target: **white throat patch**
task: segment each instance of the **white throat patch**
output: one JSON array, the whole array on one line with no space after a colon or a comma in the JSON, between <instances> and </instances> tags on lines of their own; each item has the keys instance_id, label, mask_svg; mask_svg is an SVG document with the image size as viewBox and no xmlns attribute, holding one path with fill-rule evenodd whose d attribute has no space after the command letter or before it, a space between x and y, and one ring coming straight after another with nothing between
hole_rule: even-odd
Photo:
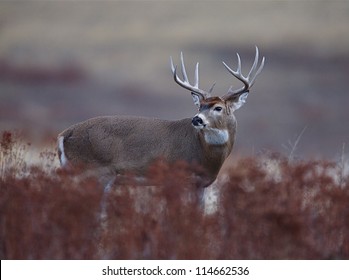
<instances>
[{"instance_id":1,"label":"white throat patch","mask_svg":"<svg viewBox=\"0 0 349 280\"><path fill-rule=\"evenodd\" d=\"M229 139L229 134L227 130L226 129L220 130L222 129L210 128L204 131L204 138L206 142L207 143L213 145L222 145L227 143Z\"/></svg>"}]
</instances>

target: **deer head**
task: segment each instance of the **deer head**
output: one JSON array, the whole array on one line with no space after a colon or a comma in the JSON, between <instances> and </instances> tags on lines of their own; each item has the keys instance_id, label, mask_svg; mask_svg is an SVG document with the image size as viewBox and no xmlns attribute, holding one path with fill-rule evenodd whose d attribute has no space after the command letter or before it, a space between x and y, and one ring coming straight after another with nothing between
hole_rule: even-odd
<instances>
[{"instance_id":1,"label":"deer head","mask_svg":"<svg viewBox=\"0 0 349 280\"><path fill-rule=\"evenodd\" d=\"M196 64L195 73L195 80L193 86L189 81L184 62L183 53L181 53L181 70L183 78L181 80L177 74L177 68L173 63L172 56L171 59L171 67L175 82L184 88L190 91L195 105L198 107L198 113L192 118L192 125L199 130L205 130L208 135L216 135L216 138L223 142L228 136L226 129L228 125L227 122L231 121L231 119L235 119L232 113L241 107L246 101L249 91L253 85L258 75L262 70L264 66L265 59L264 56L258 68L259 54L257 46L254 62L247 76L243 76L241 68L241 60L239 54L237 54L238 62L238 66L236 71L232 70L224 61L223 63L226 69L235 77L243 83L243 87L234 90L231 86L226 94L221 97L210 97L215 84L211 87L209 91L205 91L199 88L199 63ZM208 139L213 137L207 136Z\"/></svg>"}]
</instances>

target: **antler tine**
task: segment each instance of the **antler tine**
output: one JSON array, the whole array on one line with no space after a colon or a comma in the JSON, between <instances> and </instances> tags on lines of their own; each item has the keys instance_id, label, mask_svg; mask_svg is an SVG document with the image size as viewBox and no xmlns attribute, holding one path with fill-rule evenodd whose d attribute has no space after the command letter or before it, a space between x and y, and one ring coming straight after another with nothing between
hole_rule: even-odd
<instances>
[{"instance_id":1,"label":"antler tine","mask_svg":"<svg viewBox=\"0 0 349 280\"><path fill-rule=\"evenodd\" d=\"M263 57L261 63L261 65L260 66L251 80L251 85L250 87L252 87L252 85L253 85L255 81L257 76L259 75L262 70L264 66L265 61L265 57Z\"/></svg>"},{"instance_id":2,"label":"antler tine","mask_svg":"<svg viewBox=\"0 0 349 280\"><path fill-rule=\"evenodd\" d=\"M239 54L237 52L238 62L238 68L236 73L237 75L241 75L241 70L242 72L241 67L241 59Z\"/></svg>"},{"instance_id":3,"label":"antler tine","mask_svg":"<svg viewBox=\"0 0 349 280\"><path fill-rule=\"evenodd\" d=\"M211 93L212 93L213 90L216 84L216 82L214 82L208 92Z\"/></svg>"},{"instance_id":4,"label":"antler tine","mask_svg":"<svg viewBox=\"0 0 349 280\"><path fill-rule=\"evenodd\" d=\"M255 46L256 50L256 53L254 62L252 67L247 77L247 78L250 82L250 86L251 88L254 83L256 78L262 70L264 66L265 58L266 57L263 57L260 65L256 72L256 68L258 63L259 57L259 51L257 46ZM250 79L251 74L252 74L255 70L255 74Z\"/></svg>"},{"instance_id":5,"label":"antler tine","mask_svg":"<svg viewBox=\"0 0 349 280\"><path fill-rule=\"evenodd\" d=\"M180 56L181 60L181 68L184 80L186 83L189 83L188 77L186 71L186 69L184 63L184 59L182 51Z\"/></svg>"},{"instance_id":6,"label":"antler tine","mask_svg":"<svg viewBox=\"0 0 349 280\"><path fill-rule=\"evenodd\" d=\"M239 54L237 53L238 62L238 66L236 71L232 70L224 61L223 63L227 70L234 76L242 82L244 83L244 87L243 87L240 89L234 91L230 90L233 88L230 88L229 92L232 93L238 93L239 91L249 87L248 78L245 78L242 74L241 63L241 59Z\"/></svg>"},{"instance_id":7,"label":"antler tine","mask_svg":"<svg viewBox=\"0 0 349 280\"><path fill-rule=\"evenodd\" d=\"M173 74L176 72L176 67L174 66L172 56L170 56L170 60L171 70Z\"/></svg>"},{"instance_id":8,"label":"antler tine","mask_svg":"<svg viewBox=\"0 0 349 280\"><path fill-rule=\"evenodd\" d=\"M194 87L198 88L199 86L199 62L197 62L195 69L195 82Z\"/></svg>"},{"instance_id":9,"label":"antler tine","mask_svg":"<svg viewBox=\"0 0 349 280\"><path fill-rule=\"evenodd\" d=\"M254 62L247 76L248 77L243 76L241 66L241 59L239 54L237 52L238 62L238 66L236 71L232 70L224 61L223 63L226 68L230 73L244 84L245 85L241 88L233 91L231 86L228 92L223 98L227 99L245 92L248 92L253 85L255 81L257 76L259 75L263 68L264 67L265 57L263 57L263 58L260 65L256 71L259 59L259 51L257 45L256 47L256 53L255 57Z\"/></svg>"},{"instance_id":10,"label":"antler tine","mask_svg":"<svg viewBox=\"0 0 349 280\"><path fill-rule=\"evenodd\" d=\"M172 74L173 72L175 82L184 88L191 91L191 92L196 93L202 96L203 99L210 97L210 93L200 89L199 86L199 63L196 64L195 71L195 78L194 85L191 85L188 78L185 67L183 54L181 51L181 68L183 79L183 80L180 79L177 74L177 68L173 63L172 57L170 57L171 66Z\"/></svg>"},{"instance_id":11,"label":"antler tine","mask_svg":"<svg viewBox=\"0 0 349 280\"><path fill-rule=\"evenodd\" d=\"M252 74L252 72L256 69L259 58L259 51L257 46L255 46L256 52L254 62L251 68L247 77L247 79L249 79L251 74Z\"/></svg>"}]
</instances>

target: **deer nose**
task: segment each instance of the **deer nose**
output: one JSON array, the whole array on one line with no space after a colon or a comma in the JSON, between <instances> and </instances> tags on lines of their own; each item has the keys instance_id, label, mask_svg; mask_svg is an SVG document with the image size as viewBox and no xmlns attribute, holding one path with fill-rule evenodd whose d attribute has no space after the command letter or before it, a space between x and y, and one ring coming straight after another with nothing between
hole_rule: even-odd
<instances>
[{"instance_id":1,"label":"deer nose","mask_svg":"<svg viewBox=\"0 0 349 280\"><path fill-rule=\"evenodd\" d=\"M203 125L203 121L200 117L196 116L192 119L192 124L195 126L199 126Z\"/></svg>"}]
</instances>

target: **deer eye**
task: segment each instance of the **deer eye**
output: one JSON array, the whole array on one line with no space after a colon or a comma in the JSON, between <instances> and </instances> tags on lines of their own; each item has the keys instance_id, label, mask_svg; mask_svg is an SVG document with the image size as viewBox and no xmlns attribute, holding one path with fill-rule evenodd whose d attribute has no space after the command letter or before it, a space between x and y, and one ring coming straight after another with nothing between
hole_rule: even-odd
<instances>
[{"instance_id":1,"label":"deer eye","mask_svg":"<svg viewBox=\"0 0 349 280\"><path fill-rule=\"evenodd\" d=\"M222 111L222 107L218 106L213 109L218 112Z\"/></svg>"}]
</instances>

